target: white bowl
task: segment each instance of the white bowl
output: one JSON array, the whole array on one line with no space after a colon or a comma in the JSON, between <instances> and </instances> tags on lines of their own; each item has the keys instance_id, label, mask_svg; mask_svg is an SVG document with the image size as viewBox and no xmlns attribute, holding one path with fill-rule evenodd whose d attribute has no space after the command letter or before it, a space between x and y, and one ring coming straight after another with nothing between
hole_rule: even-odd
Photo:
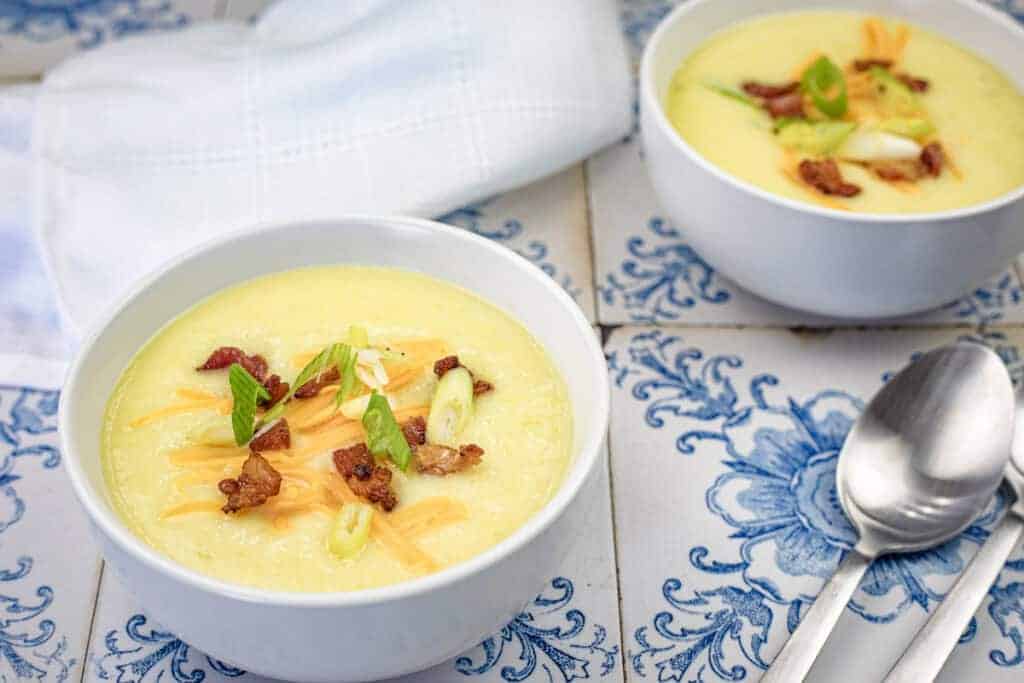
<instances>
[{"instance_id":1,"label":"white bowl","mask_svg":"<svg viewBox=\"0 0 1024 683\"><path fill-rule=\"evenodd\" d=\"M682 4L664 20L647 44L640 71L640 101L644 153L655 190L667 214L682 228L688 241L716 268L745 288L777 303L822 314L856 318L890 317L929 309L956 299L1008 265L1024 248L1024 187L998 199L959 210L915 215L869 215L828 209L777 196L730 175L701 157L672 127L662 107L670 81L679 64L712 33L759 14L817 8L850 9L900 17L948 36L998 66L1020 87L1024 87L1024 31L1011 18L975 0L692 0Z\"/></svg>"},{"instance_id":2,"label":"white bowl","mask_svg":"<svg viewBox=\"0 0 1024 683\"><path fill-rule=\"evenodd\" d=\"M144 608L164 626L207 654L236 666L271 677L304 681L366 681L392 677L433 666L471 647L509 621L556 571L575 540L586 534L583 488L593 484L603 463L601 446L607 426L609 394L605 359L594 331L571 298L535 266L503 247L465 231L429 221L401 218L348 217L333 221L268 227L233 235L185 255L136 288L83 347L67 378L60 405L61 438L68 473L107 561ZM384 588L344 593L302 593L267 591L220 581L187 569L149 547L124 525L109 503L100 464L100 437L106 401L121 373L136 351L171 318L218 290L265 273L312 265L346 263L370 264L416 270L463 286L506 310L525 325L546 348L565 378L573 408L575 434L573 463L554 499L514 534L483 554L433 575Z\"/></svg>"}]
</instances>

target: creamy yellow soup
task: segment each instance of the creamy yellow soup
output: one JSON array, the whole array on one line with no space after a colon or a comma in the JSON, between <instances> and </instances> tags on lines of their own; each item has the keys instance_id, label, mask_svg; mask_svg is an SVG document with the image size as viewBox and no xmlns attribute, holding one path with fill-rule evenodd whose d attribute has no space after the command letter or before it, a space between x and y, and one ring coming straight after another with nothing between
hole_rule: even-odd
<instances>
[{"instance_id":1,"label":"creamy yellow soup","mask_svg":"<svg viewBox=\"0 0 1024 683\"><path fill-rule=\"evenodd\" d=\"M780 196L842 209L871 213L906 213L933 212L971 206L1005 195L1024 184L1024 97L1016 86L994 66L943 36L893 20L879 20L884 33L874 45L865 33L866 14L837 11L816 11L767 15L736 25L713 36L681 65L674 76L665 103L667 114L680 135L705 158L733 175ZM849 110L839 120L859 120L860 129L876 127L878 115L852 81L867 81L869 74L856 74L853 61L879 55L891 59L893 72L926 79L928 91L914 94L935 130L924 137L941 142L947 164L939 177L925 177L916 182L888 182L863 164L846 161L836 154L842 177L861 190L853 197L828 196L800 181L796 163L809 155L780 146L776 120L764 112L721 93L723 87L742 93L741 84L749 81L776 84L798 81L810 61L823 55L844 70L851 83Z\"/></svg>"},{"instance_id":2,"label":"creamy yellow soup","mask_svg":"<svg viewBox=\"0 0 1024 683\"><path fill-rule=\"evenodd\" d=\"M129 527L155 549L189 567L222 580L271 589L298 591L346 591L397 583L467 560L503 540L537 512L558 488L571 457L573 428L565 384L545 351L519 323L471 293L424 275L382 268L338 266L288 271L247 282L216 294L180 316L152 338L127 367L107 406L102 444L103 467L112 502ZM248 451L231 443L211 445L211 434L230 432L231 399L226 371L196 371L215 347L234 346L265 357L271 370L289 382L316 351L346 336L352 324L364 327L371 344L401 351L414 369L396 371L401 388L385 392L397 419L429 403L438 383L431 364L439 354L457 354L462 364L495 388L474 400L472 415L459 436L460 443L475 443L485 451L480 464L445 477L391 468L398 505L391 513L375 508L375 519L387 528L372 527L368 542L353 556L340 559L329 547L328 538L342 503L325 484L334 474L331 451L364 440L361 425L336 411L330 395L288 403L285 415L291 426L292 447L265 455L283 474L283 484L273 503L228 515L219 509L226 499L215 483L221 477L236 477Z\"/></svg>"}]
</instances>

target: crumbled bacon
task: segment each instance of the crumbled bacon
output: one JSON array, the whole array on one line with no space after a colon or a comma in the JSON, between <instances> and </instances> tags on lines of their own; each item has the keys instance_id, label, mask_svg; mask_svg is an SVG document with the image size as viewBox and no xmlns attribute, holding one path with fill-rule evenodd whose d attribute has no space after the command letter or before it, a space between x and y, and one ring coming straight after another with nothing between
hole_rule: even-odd
<instances>
[{"instance_id":1,"label":"crumbled bacon","mask_svg":"<svg viewBox=\"0 0 1024 683\"><path fill-rule=\"evenodd\" d=\"M799 92L793 92L788 94L764 100L764 107L773 118L789 117L794 118L800 118L804 117L803 103L803 95Z\"/></svg>"},{"instance_id":2,"label":"crumbled bacon","mask_svg":"<svg viewBox=\"0 0 1024 683\"><path fill-rule=\"evenodd\" d=\"M754 81L747 81L742 84L743 91L752 96L761 98L770 99L775 98L795 92L799 88L799 83L795 81L779 85L773 85L765 84Z\"/></svg>"},{"instance_id":3,"label":"crumbled bacon","mask_svg":"<svg viewBox=\"0 0 1024 683\"><path fill-rule=\"evenodd\" d=\"M349 486L355 494L365 499L370 503L379 505L386 512L392 511L398 504L397 497L391 487L392 474L391 470L384 466L375 466L370 476L365 480L354 477L348 480Z\"/></svg>"},{"instance_id":4,"label":"crumbled bacon","mask_svg":"<svg viewBox=\"0 0 1024 683\"><path fill-rule=\"evenodd\" d=\"M883 161L868 162L864 164L868 169L872 171L881 179L891 182L913 182L920 178L923 174L923 170L918 160L887 160Z\"/></svg>"},{"instance_id":5,"label":"crumbled bacon","mask_svg":"<svg viewBox=\"0 0 1024 683\"><path fill-rule=\"evenodd\" d=\"M854 70L860 72L867 71L875 67L886 69L892 66L893 61L888 59L872 58L865 58L861 59L856 59L853 63Z\"/></svg>"},{"instance_id":6,"label":"crumbled bacon","mask_svg":"<svg viewBox=\"0 0 1024 683\"><path fill-rule=\"evenodd\" d=\"M249 445L250 450L257 453L266 451L281 450L290 448L291 443L289 426L285 418L281 418L275 424L265 431L254 438Z\"/></svg>"},{"instance_id":7,"label":"crumbled bacon","mask_svg":"<svg viewBox=\"0 0 1024 683\"><path fill-rule=\"evenodd\" d=\"M388 467L376 464L365 443L361 443L351 447L337 450L333 454L333 460L337 470L355 494L371 503L378 504L384 511L391 511L397 504L397 498L391 487L392 472Z\"/></svg>"},{"instance_id":8,"label":"crumbled bacon","mask_svg":"<svg viewBox=\"0 0 1024 683\"><path fill-rule=\"evenodd\" d=\"M275 405L288 394L290 387L289 383L282 382L279 375L273 374L268 377L263 383L264 387L270 395L270 400L261 400L260 405L269 408Z\"/></svg>"},{"instance_id":9,"label":"crumbled bacon","mask_svg":"<svg viewBox=\"0 0 1024 683\"><path fill-rule=\"evenodd\" d=\"M232 513L247 508L263 505L271 497L279 494L282 478L280 474L267 460L257 453L252 452L244 463L240 474L237 479L227 478L219 482L218 487L221 493L227 496L227 502L221 509L226 513Z\"/></svg>"},{"instance_id":10,"label":"crumbled bacon","mask_svg":"<svg viewBox=\"0 0 1024 683\"><path fill-rule=\"evenodd\" d=\"M434 365L434 372L438 378L442 377L450 370L460 367L460 362L457 355L451 355L437 360Z\"/></svg>"},{"instance_id":11,"label":"crumbled bacon","mask_svg":"<svg viewBox=\"0 0 1024 683\"><path fill-rule=\"evenodd\" d=\"M410 419L403 423L401 427L404 436L410 447L415 448L426 443L426 423L424 417L418 416Z\"/></svg>"},{"instance_id":12,"label":"crumbled bacon","mask_svg":"<svg viewBox=\"0 0 1024 683\"><path fill-rule=\"evenodd\" d=\"M260 355L248 355L237 347L224 346L213 351L204 364L196 368L200 371L217 370L227 368L235 363L239 364L255 378L262 383L266 378L268 367L267 361Z\"/></svg>"},{"instance_id":13,"label":"crumbled bacon","mask_svg":"<svg viewBox=\"0 0 1024 683\"><path fill-rule=\"evenodd\" d=\"M804 159L799 165L799 172L801 179L824 194L829 195L836 195L844 197L853 197L861 192L861 188L854 184L846 182L841 177L838 166L833 159L817 160Z\"/></svg>"},{"instance_id":14,"label":"crumbled bacon","mask_svg":"<svg viewBox=\"0 0 1024 683\"><path fill-rule=\"evenodd\" d=\"M927 176L938 177L941 173L944 163L944 154L941 144L937 142L932 142L925 146L917 159L903 160L891 160L866 163L864 165L881 179L891 182L915 182Z\"/></svg>"},{"instance_id":15,"label":"crumbled bacon","mask_svg":"<svg viewBox=\"0 0 1024 683\"><path fill-rule=\"evenodd\" d=\"M902 83L913 92L918 93L926 92L929 88L930 84L928 80L916 77L903 73L893 74Z\"/></svg>"},{"instance_id":16,"label":"crumbled bacon","mask_svg":"<svg viewBox=\"0 0 1024 683\"><path fill-rule=\"evenodd\" d=\"M440 359L434 363L434 372L440 379L449 371L459 367L466 367L461 364L457 355L451 355ZM473 379L473 393L475 397L489 392L494 389L493 385L488 381L476 379L472 372L470 370L470 374Z\"/></svg>"},{"instance_id":17,"label":"crumbled bacon","mask_svg":"<svg viewBox=\"0 0 1024 683\"><path fill-rule=\"evenodd\" d=\"M356 466L360 464L364 464L372 467L376 464L365 443L360 443L353 446L336 450L333 454L333 461L337 470L342 477L346 479L353 476Z\"/></svg>"},{"instance_id":18,"label":"crumbled bacon","mask_svg":"<svg viewBox=\"0 0 1024 683\"><path fill-rule=\"evenodd\" d=\"M300 399L307 399L317 396L322 388L332 383L339 381L341 375L336 367L331 367L319 376L308 381L296 390L294 397Z\"/></svg>"},{"instance_id":19,"label":"crumbled bacon","mask_svg":"<svg viewBox=\"0 0 1024 683\"><path fill-rule=\"evenodd\" d=\"M941 173L945 159L945 155L941 144L937 142L931 142L923 148L919 160L926 173L934 177L938 177Z\"/></svg>"},{"instance_id":20,"label":"crumbled bacon","mask_svg":"<svg viewBox=\"0 0 1024 683\"><path fill-rule=\"evenodd\" d=\"M417 471L424 474L443 476L464 470L479 463L484 453L483 449L475 444L462 445L458 450L446 446L435 444L427 444L416 448L415 453Z\"/></svg>"}]
</instances>

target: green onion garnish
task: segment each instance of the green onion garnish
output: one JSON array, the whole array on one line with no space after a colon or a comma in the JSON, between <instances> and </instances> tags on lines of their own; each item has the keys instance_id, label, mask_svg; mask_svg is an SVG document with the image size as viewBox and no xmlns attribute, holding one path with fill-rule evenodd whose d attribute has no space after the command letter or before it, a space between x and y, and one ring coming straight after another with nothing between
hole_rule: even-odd
<instances>
[{"instance_id":1,"label":"green onion garnish","mask_svg":"<svg viewBox=\"0 0 1024 683\"><path fill-rule=\"evenodd\" d=\"M238 363L230 365L229 374L229 383L233 399L233 404L231 417L233 434L237 445L241 446L247 443L252 439L255 429L255 419L257 403L259 399L269 400L270 395L260 382L255 378Z\"/></svg>"},{"instance_id":2,"label":"green onion garnish","mask_svg":"<svg viewBox=\"0 0 1024 683\"><path fill-rule=\"evenodd\" d=\"M736 101L758 110L762 111L761 106L755 101L739 90L716 84L709 83L705 86L712 91L718 94Z\"/></svg>"},{"instance_id":3,"label":"green onion garnish","mask_svg":"<svg viewBox=\"0 0 1024 683\"><path fill-rule=\"evenodd\" d=\"M386 398L374 390L372 393L362 419L362 423L367 435L367 448L375 455L386 455L403 471L407 468L411 457L411 450L397 422Z\"/></svg>"},{"instance_id":4,"label":"green onion garnish","mask_svg":"<svg viewBox=\"0 0 1024 683\"><path fill-rule=\"evenodd\" d=\"M845 78L840 68L826 56L821 56L805 70L801 80L801 85L804 92L809 94L817 109L831 118L840 118L847 110L847 92ZM830 92L835 92L830 97Z\"/></svg>"},{"instance_id":5,"label":"green onion garnish","mask_svg":"<svg viewBox=\"0 0 1024 683\"><path fill-rule=\"evenodd\" d=\"M334 362L338 370L340 379L339 386L335 396L335 406L339 407L351 394L355 388L356 380L355 368L357 359L357 351L348 345L344 344L336 344L334 352Z\"/></svg>"}]
</instances>

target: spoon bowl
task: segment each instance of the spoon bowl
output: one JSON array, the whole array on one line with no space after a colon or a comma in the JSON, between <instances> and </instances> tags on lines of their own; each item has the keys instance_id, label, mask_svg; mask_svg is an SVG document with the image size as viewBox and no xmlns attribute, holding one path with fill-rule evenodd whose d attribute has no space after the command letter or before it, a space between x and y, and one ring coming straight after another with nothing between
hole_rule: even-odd
<instances>
[{"instance_id":1,"label":"spoon bowl","mask_svg":"<svg viewBox=\"0 0 1024 683\"><path fill-rule=\"evenodd\" d=\"M890 380L873 398L850 431L841 450L837 470L837 487L842 508L858 532L859 541L844 559L762 679L762 683L803 681L872 561L881 554L922 550L942 543L961 533L981 512L997 490L1009 458L1014 430L1014 392L1006 368L996 354L980 344L960 343L925 353Z\"/></svg>"},{"instance_id":2,"label":"spoon bowl","mask_svg":"<svg viewBox=\"0 0 1024 683\"><path fill-rule=\"evenodd\" d=\"M857 551L869 557L895 552L908 552L933 547L959 534L978 516L993 496L1006 468L1014 426L1014 392L1004 365L995 353L980 344L963 343L926 353L884 386L872 400L848 436L838 460L837 479L841 506L859 533Z\"/></svg>"}]
</instances>

